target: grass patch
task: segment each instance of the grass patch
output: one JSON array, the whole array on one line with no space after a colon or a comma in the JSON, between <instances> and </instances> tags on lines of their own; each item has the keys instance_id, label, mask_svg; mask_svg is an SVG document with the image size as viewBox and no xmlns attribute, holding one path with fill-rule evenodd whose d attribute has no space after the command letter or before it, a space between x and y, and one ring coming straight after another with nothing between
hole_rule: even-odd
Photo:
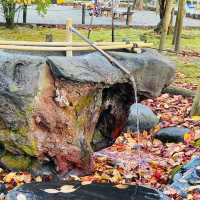
<instances>
[{"instance_id":1,"label":"grass patch","mask_svg":"<svg viewBox=\"0 0 200 200\"><path fill-rule=\"evenodd\" d=\"M177 65L177 71L181 72L181 73L185 74L186 77L185 78L181 80L181 82L186 83L191 83L200 85L200 68L199 64L189 63L186 64L182 63L179 62Z\"/></svg>"},{"instance_id":2,"label":"grass patch","mask_svg":"<svg viewBox=\"0 0 200 200\"><path fill-rule=\"evenodd\" d=\"M54 41L65 41L66 37L66 33L64 29L53 28L35 27L31 28L18 26L11 30L1 26L0 29L0 40L11 40L34 41L45 41L46 34L52 34ZM116 41L130 40L131 41L140 41L141 39L145 40L154 44L154 48L158 48L159 44L160 36L154 33L153 30L147 29L123 28L116 28L115 37ZM200 58L198 62L186 62L188 63L183 62L181 58L173 55L169 56L176 61L177 65L177 70L186 75L186 78L180 82L200 84L200 77L199 79L200 71ZM182 36L181 45L183 50L193 50L200 51L200 30L184 30ZM111 30L103 28L97 28L92 30L91 36L91 40L99 42L102 41L111 41ZM173 35L168 35L166 43L166 48L173 48L172 43L171 45ZM87 36L88 30L84 29L80 29L81 33ZM78 37L74 35L73 37L73 41L81 41Z\"/></svg>"},{"instance_id":3,"label":"grass patch","mask_svg":"<svg viewBox=\"0 0 200 200\"><path fill-rule=\"evenodd\" d=\"M45 34L52 34L55 41L65 41L66 35L65 30L56 28L32 27L34 28L22 27L16 27L11 30L4 27L0 27L0 40L14 40L37 41L45 41ZM124 28L116 28L115 37L116 41L130 40L131 41L140 41L140 39L144 39L148 42L154 43L154 48L158 48L159 44L160 36L154 33L153 30L146 29ZM184 30L182 36L181 44L183 49L190 50L200 50L200 30ZM92 30L91 37L92 41L111 41L111 30L104 28L97 28ZM172 35L167 36L166 48L173 48L172 44ZM84 29L79 30L86 36L89 30ZM73 38L74 41L81 41L76 35Z\"/></svg>"}]
</instances>

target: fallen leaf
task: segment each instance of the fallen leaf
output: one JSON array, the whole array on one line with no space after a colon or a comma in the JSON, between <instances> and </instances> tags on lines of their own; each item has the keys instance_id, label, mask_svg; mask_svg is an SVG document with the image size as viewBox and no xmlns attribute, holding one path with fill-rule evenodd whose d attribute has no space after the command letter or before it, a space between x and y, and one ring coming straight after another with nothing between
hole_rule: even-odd
<instances>
[{"instance_id":1,"label":"fallen leaf","mask_svg":"<svg viewBox=\"0 0 200 200\"><path fill-rule=\"evenodd\" d=\"M44 189L46 190L42 190L47 193L54 194L61 192L55 189Z\"/></svg>"},{"instance_id":2,"label":"fallen leaf","mask_svg":"<svg viewBox=\"0 0 200 200\"><path fill-rule=\"evenodd\" d=\"M112 186L117 188L120 189L126 189L130 186L127 185L119 184L114 186Z\"/></svg>"},{"instance_id":3,"label":"fallen leaf","mask_svg":"<svg viewBox=\"0 0 200 200\"><path fill-rule=\"evenodd\" d=\"M71 185L64 185L60 188L60 192L65 193L69 193L73 192L77 190L78 189L73 187L75 186Z\"/></svg>"}]
</instances>

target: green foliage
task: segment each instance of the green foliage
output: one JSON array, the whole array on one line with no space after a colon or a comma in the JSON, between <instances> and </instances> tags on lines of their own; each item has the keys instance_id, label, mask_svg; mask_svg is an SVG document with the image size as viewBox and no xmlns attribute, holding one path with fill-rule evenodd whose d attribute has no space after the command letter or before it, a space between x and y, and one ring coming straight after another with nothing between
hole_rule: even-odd
<instances>
[{"instance_id":1,"label":"green foliage","mask_svg":"<svg viewBox=\"0 0 200 200\"><path fill-rule=\"evenodd\" d=\"M2 7L3 12L6 22L6 26L9 28L13 28L14 24L14 21L16 12L22 9L23 9L24 5L28 5L35 4L37 5L37 12L45 14L47 10L47 9L51 2L51 0L0 0L0 4Z\"/></svg>"}]
</instances>

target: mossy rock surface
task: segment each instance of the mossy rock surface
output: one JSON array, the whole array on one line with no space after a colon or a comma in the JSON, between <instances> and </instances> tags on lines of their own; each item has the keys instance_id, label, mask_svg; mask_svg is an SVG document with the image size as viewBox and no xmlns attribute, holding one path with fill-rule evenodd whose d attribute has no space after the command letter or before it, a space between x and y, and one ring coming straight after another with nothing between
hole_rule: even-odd
<instances>
[{"instance_id":1,"label":"mossy rock surface","mask_svg":"<svg viewBox=\"0 0 200 200\"><path fill-rule=\"evenodd\" d=\"M0 162L7 168L13 170L27 170L31 165L31 159L30 157L14 155L7 153L0 158Z\"/></svg>"}]
</instances>

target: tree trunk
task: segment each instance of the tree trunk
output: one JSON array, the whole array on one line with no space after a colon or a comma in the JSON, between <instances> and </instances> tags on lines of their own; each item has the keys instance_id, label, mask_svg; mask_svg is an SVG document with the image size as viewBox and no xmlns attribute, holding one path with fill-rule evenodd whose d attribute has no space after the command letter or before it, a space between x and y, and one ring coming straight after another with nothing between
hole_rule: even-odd
<instances>
[{"instance_id":1,"label":"tree trunk","mask_svg":"<svg viewBox=\"0 0 200 200\"><path fill-rule=\"evenodd\" d=\"M172 44L173 46L176 42L177 32L178 23L179 19L179 16L180 18L179 13L177 13L175 25L173 37Z\"/></svg>"},{"instance_id":2,"label":"tree trunk","mask_svg":"<svg viewBox=\"0 0 200 200\"><path fill-rule=\"evenodd\" d=\"M161 33L161 29L163 20L165 13L166 4L167 0L158 0L159 7L160 21L157 26L154 30L155 32L160 33Z\"/></svg>"},{"instance_id":3,"label":"tree trunk","mask_svg":"<svg viewBox=\"0 0 200 200\"><path fill-rule=\"evenodd\" d=\"M168 30L168 34L174 33L173 32L173 26L174 12L175 8L173 6L171 13L171 17L169 26Z\"/></svg>"},{"instance_id":4,"label":"tree trunk","mask_svg":"<svg viewBox=\"0 0 200 200\"><path fill-rule=\"evenodd\" d=\"M3 12L6 22L6 27L11 28L13 28L14 24L15 12L15 8L16 4L12 2L2 1L1 2L3 10Z\"/></svg>"},{"instance_id":5,"label":"tree trunk","mask_svg":"<svg viewBox=\"0 0 200 200\"><path fill-rule=\"evenodd\" d=\"M176 33L175 45L175 49L176 53L179 53L180 49L180 45L181 35L183 24L183 20L185 12L185 7L184 9L185 4L185 0L179 0L179 4L178 15L180 17L176 18L178 19Z\"/></svg>"},{"instance_id":6,"label":"tree trunk","mask_svg":"<svg viewBox=\"0 0 200 200\"><path fill-rule=\"evenodd\" d=\"M191 112L191 116L200 116L200 86L197 92L193 103Z\"/></svg>"},{"instance_id":7,"label":"tree trunk","mask_svg":"<svg viewBox=\"0 0 200 200\"><path fill-rule=\"evenodd\" d=\"M159 49L161 52L164 48L165 43L167 34L168 33L168 29L171 17L171 14L173 6L173 0L168 0L166 3L165 15L164 16L161 28L161 33L160 44Z\"/></svg>"},{"instance_id":8,"label":"tree trunk","mask_svg":"<svg viewBox=\"0 0 200 200\"><path fill-rule=\"evenodd\" d=\"M138 3L138 8L139 10L143 10L144 8L144 4L143 0L139 0Z\"/></svg>"},{"instance_id":9,"label":"tree trunk","mask_svg":"<svg viewBox=\"0 0 200 200\"><path fill-rule=\"evenodd\" d=\"M136 6L137 0L133 0L132 9L133 10L135 10Z\"/></svg>"}]
</instances>

